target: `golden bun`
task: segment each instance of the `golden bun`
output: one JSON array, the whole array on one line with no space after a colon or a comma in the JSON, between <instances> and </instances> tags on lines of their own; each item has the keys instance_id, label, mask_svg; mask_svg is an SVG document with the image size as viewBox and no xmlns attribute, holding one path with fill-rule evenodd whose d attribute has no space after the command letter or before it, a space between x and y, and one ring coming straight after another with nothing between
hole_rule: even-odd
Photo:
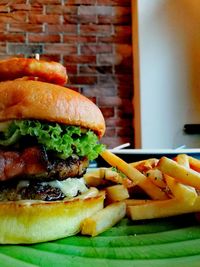
<instances>
[{"instance_id":1,"label":"golden bun","mask_svg":"<svg viewBox=\"0 0 200 267\"><path fill-rule=\"evenodd\" d=\"M29 200L10 202L0 202L0 227L1 231L0 238L0 244L27 244L43 242L62 238L76 234L80 231L83 220L103 208L103 204L105 196L105 193L99 193L96 197L92 197L84 199L75 199L71 201L58 201L50 202Z\"/></svg>"},{"instance_id":2,"label":"golden bun","mask_svg":"<svg viewBox=\"0 0 200 267\"><path fill-rule=\"evenodd\" d=\"M0 81L13 80L17 78L23 77L25 76L32 77L36 77L40 80L52 83L63 85L65 85L67 81L68 77L66 72L66 68L64 66L57 62L49 61L38 60L33 58L20 58L12 57L2 60L0 60Z\"/></svg>"},{"instance_id":3,"label":"golden bun","mask_svg":"<svg viewBox=\"0 0 200 267\"><path fill-rule=\"evenodd\" d=\"M29 81L19 80L14 80L12 81L0 82L0 121L3 121L15 119L34 119L43 120L71 125L80 126L94 131L100 139L105 132L105 122L102 114L99 108L94 103L84 96L79 93L67 88L57 85L44 82L28 80Z\"/></svg>"}]
</instances>

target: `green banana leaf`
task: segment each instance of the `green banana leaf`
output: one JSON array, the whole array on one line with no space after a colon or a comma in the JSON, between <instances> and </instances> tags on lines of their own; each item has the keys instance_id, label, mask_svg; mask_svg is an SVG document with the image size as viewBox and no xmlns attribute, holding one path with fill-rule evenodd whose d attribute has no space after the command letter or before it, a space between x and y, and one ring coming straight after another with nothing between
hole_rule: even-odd
<instances>
[{"instance_id":1,"label":"green banana leaf","mask_svg":"<svg viewBox=\"0 0 200 267\"><path fill-rule=\"evenodd\" d=\"M194 215L186 215L169 218L134 222L127 219L122 220L119 224L96 237L90 237L78 235L54 241L31 245L0 245L0 267L12 266L19 267L43 266L48 267L52 266L87 267L148 267L167 267L171 266L182 267L200 267L200 225L195 219Z\"/></svg>"}]
</instances>

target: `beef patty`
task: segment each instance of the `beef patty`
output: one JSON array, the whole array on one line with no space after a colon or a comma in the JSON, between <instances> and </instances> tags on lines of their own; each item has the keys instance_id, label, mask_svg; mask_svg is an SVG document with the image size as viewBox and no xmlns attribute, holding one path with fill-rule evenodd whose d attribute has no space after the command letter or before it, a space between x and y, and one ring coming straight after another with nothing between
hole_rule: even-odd
<instances>
[{"instance_id":1,"label":"beef patty","mask_svg":"<svg viewBox=\"0 0 200 267\"><path fill-rule=\"evenodd\" d=\"M22 179L34 179L47 181L52 180L63 180L69 177L81 177L85 172L88 166L89 162L85 156L81 158L76 156L70 157L65 160L57 158L51 155L48 155L44 149L39 147L29 147L20 152L14 151L0 151L0 181L5 181L19 177Z\"/></svg>"}]
</instances>

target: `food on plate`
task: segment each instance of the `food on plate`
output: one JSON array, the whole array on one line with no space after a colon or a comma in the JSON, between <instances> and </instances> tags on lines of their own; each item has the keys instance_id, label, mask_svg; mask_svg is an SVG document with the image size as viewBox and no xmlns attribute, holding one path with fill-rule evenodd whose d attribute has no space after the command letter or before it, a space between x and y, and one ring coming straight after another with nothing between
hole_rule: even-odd
<instances>
[{"instance_id":1,"label":"food on plate","mask_svg":"<svg viewBox=\"0 0 200 267\"><path fill-rule=\"evenodd\" d=\"M67 81L68 77L66 72L66 68L64 66L57 62L52 61L50 62L39 60L32 58L7 58L9 59L1 60L0 63L0 81L12 80L18 78L29 77L26 79L39 79L39 80L57 84L61 85L65 85Z\"/></svg>"},{"instance_id":2,"label":"food on plate","mask_svg":"<svg viewBox=\"0 0 200 267\"><path fill-rule=\"evenodd\" d=\"M116 184L118 185L114 185L106 187L106 196L109 202L110 201L114 202L121 201L122 201L129 198L129 194L128 187L127 189L124 185L120 184Z\"/></svg>"},{"instance_id":3,"label":"food on plate","mask_svg":"<svg viewBox=\"0 0 200 267\"><path fill-rule=\"evenodd\" d=\"M192 186L198 189L200 189L200 173L197 172L190 168L187 168L179 164L175 161L166 157L162 157L159 162L158 165L158 169L159 169L164 173L175 178L180 182L184 184Z\"/></svg>"},{"instance_id":4,"label":"food on plate","mask_svg":"<svg viewBox=\"0 0 200 267\"><path fill-rule=\"evenodd\" d=\"M99 108L91 101L82 95L63 86L67 80L66 72L60 64L35 60L11 58L0 62L0 72L1 76L0 89L0 223L1 232L0 244L21 244L43 242L65 237L79 233L86 235L96 236L114 225L126 216L134 220L140 220L158 218L178 215L186 213L196 213L199 219L200 207L200 160L194 158L185 154L180 154L172 159L165 157L159 159L153 158L135 162L126 162L105 148L99 141L105 132L105 121ZM111 166L87 170L90 160L96 159L99 155ZM9 73L9 66L12 62L12 69Z\"/></svg>"},{"instance_id":5,"label":"food on plate","mask_svg":"<svg viewBox=\"0 0 200 267\"><path fill-rule=\"evenodd\" d=\"M80 232L82 220L104 207L105 192L89 188L82 177L88 167L89 161L95 159L104 148L99 142L105 131L105 121L99 108L91 101L77 92L55 84L33 80L16 80L0 82L0 211L0 226L1 230L0 243L33 243L57 239ZM17 62L14 58L11 72L18 68ZM5 65L0 62L0 74ZM57 69L48 81L57 74ZM35 67L40 66L39 60ZM42 61L41 66L45 66ZM37 75L37 71L32 74Z\"/></svg>"},{"instance_id":6,"label":"food on plate","mask_svg":"<svg viewBox=\"0 0 200 267\"><path fill-rule=\"evenodd\" d=\"M108 150L104 150L101 154L104 160L114 167L115 167L123 173L131 180L133 181L133 184L137 185L139 184L140 186L151 198L156 199L166 199L168 198L165 192L158 187L153 184L145 175L134 167L130 165L120 158L112 153Z\"/></svg>"},{"instance_id":7,"label":"food on plate","mask_svg":"<svg viewBox=\"0 0 200 267\"><path fill-rule=\"evenodd\" d=\"M125 200L127 208L127 215L133 220L139 220L159 218L173 216L188 213L195 213L199 214L200 210L200 198L199 194L200 180L200 173L197 171L200 165L200 160L184 154L179 154L173 160L164 156L156 160L149 159L128 164L108 150L104 150L101 155L106 161L124 173L127 177L133 181L133 188L136 186L143 190L143 198L139 199L135 193L130 194L129 198ZM151 195L147 189L147 186L152 183L155 187L148 187L153 189L156 187L166 194L165 200L161 195L159 195L157 190L151 190ZM147 179L140 179L144 176ZM130 188L128 189L131 193Z\"/></svg>"},{"instance_id":8,"label":"food on plate","mask_svg":"<svg viewBox=\"0 0 200 267\"><path fill-rule=\"evenodd\" d=\"M108 205L97 213L87 218L83 221L81 232L82 234L87 235L95 236L99 234L113 226L126 215L126 206L124 202L116 202L109 205Z\"/></svg>"}]
</instances>

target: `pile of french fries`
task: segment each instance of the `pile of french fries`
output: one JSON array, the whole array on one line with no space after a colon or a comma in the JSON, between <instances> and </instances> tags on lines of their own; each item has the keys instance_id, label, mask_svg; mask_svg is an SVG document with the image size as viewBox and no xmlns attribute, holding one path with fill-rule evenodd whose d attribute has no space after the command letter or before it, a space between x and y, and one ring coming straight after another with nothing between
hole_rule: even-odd
<instances>
[{"instance_id":1,"label":"pile of french fries","mask_svg":"<svg viewBox=\"0 0 200 267\"><path fill-rule=\"evenodd\" d=\"M131 163L126 162L108 150L106 150L101 153L102 158L112 166L109 168L99 168L85 174L84 179L89 186L99 188L105 191L106 197L106 207L93 216L85 220L82 227L82 234L86 234L95 236L111 227L126 215L133 220L141 220L166 217L190 213L200 212L200 160L185 154L179 154L173 160L165 157L159 159L153 158ZM134 188L139 188L143 193L144 198L138 198L134 193Z\"/></svg>"}]
</instances>

